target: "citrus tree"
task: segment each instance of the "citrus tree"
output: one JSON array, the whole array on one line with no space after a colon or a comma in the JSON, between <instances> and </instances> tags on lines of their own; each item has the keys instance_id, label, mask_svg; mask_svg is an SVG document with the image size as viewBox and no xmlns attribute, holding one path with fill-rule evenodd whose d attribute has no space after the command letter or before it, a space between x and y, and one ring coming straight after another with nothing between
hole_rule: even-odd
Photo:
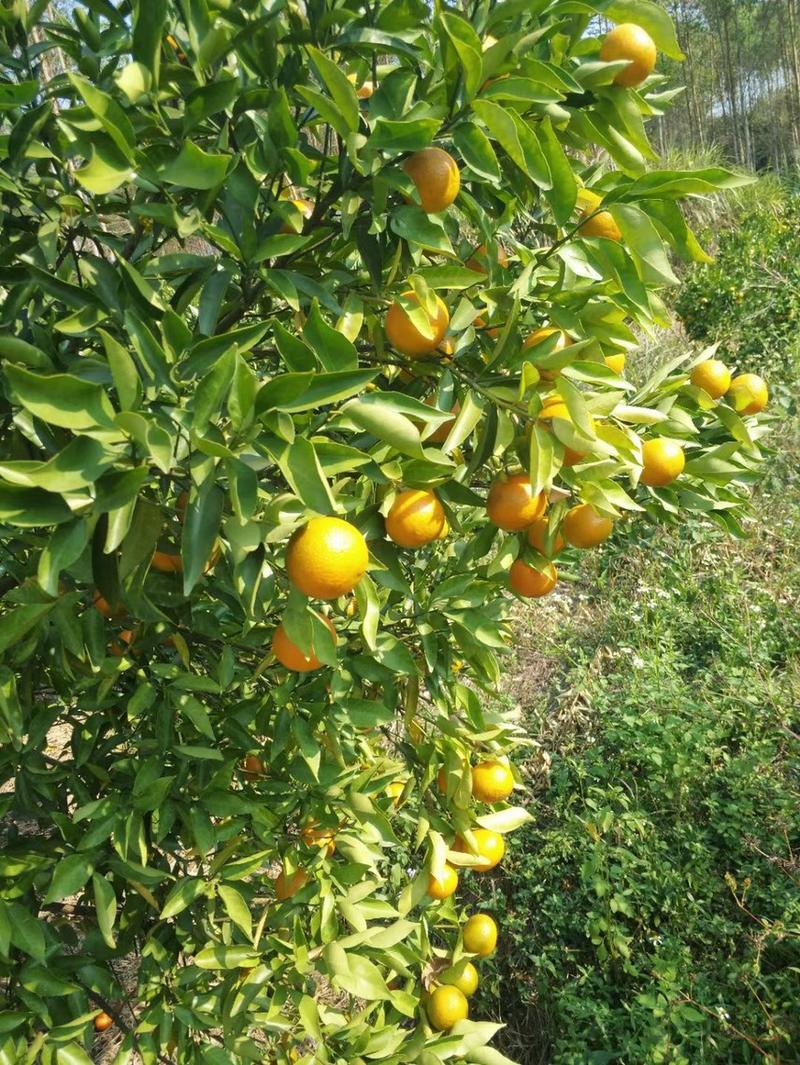
<instances>
[{"instance_id":1,"label":"citrus tree","mask_svg":"<svg viewBox=\"0 0 800 1065\"><path fill-rule=\"evenodd\" d=\"M458 882L498 867L510 832L530 817L512 753L526 740L516 717L494 708L514 598L547 595L583 550L600 544L621 520L716 521L734 534L760 459L764 381L691 353L635 386L625 376L625 354L668 318L658 291L674 281L669 253L704 259L676 201L739 182L725 170L659 171L643 127L674 95L653 71L658 52L678 54L669 20L650 0L479 0L463 9L413 0L92 0L66 5L3 0L0 99L2 450L0 454L0 773L4 847L0 862L0 1062L90 1062L96 1032L111 1028L118 1061L245 1062L506 1062L488 1045L498 1026L468 1015L468 1000L499 931L490 914L464 912Z\"/></svg>"}]
</instances>

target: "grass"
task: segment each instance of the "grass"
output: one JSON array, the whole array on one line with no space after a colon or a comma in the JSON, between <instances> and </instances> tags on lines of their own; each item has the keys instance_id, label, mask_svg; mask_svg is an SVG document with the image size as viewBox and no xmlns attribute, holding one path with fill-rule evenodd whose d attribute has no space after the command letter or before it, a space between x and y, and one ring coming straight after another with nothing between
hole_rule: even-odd
<instances>
[{"instance_id":1,"label":"grass","mask_svg":"<svg viewBox=\"0 0 800 1065\"><path fill-rule=\"evenodd\" d=\"M800 1060L797 990L800 980L800 568L800 427L796 419L781 422L780 448L755 499L749 539L730 542L711 529L663 530L631 525L608 549L585 557L578 585L527 612L521 621L519 661L508 695L520 701L538 745L527 769L536 821L516 837L502 878L481 882L479 903L496 911L502 928L501 949L485 974L476 1016L490 1013L508 1025L500 1039L504 1052L523 1065L546 1063L786 1063Z\"/></svg>"}]
</instances>

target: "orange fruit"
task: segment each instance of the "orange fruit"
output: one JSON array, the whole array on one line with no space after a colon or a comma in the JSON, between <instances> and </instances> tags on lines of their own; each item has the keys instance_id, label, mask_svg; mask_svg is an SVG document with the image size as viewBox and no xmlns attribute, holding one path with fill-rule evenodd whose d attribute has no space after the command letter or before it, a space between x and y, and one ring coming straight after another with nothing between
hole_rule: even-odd
<instances>
[{"instance_id":1,"label":"orange fruit","mask_svg":"<svg viewBox=\"0 0 800 1065\"><path fill-rule=\"evenodd\" d=\"M391 539L402 547L409 548L419 548L439 538L445 519L443 507L434 493L430 491L413 489L401 492L394 501L386 518L386 530Z\"/></svg>"},{"instance_id":2,"label":"orange fruit","mask_svg":"<svg viewBox=\"0 0 800 1065\"><path fill-rule=\"evenodd\" d=\"M495 760L486 760L473 767L471 771L472 795L480 801L487 803L495 803L506 800L512 792L515 781L511 770L505 763Z\"/></svg>"},{"instance_id":3,"label":"orange fruit","mask_svg":"<svg viewBox=\"0 0 800 1065\"><path fill-rule=\"evenodd\" d=\"M570 422L572 421L568 408L562 399L558 396L551 396L546 399L538 416L539 421L551 421L557 418ZM584 460L589 452L575 450L564 445L564 451L562 463L565 467L573 466ZM590 428L595 429L594 421L589 415Z\"/></svg>"},{"instance_id":4,"label":"orange fruit","mask_svg":"<svg viewBox=\"0 0 800 1065\"><path fill-rule=\"evenodd\" d=\"M616 353L618 354L609 355L604 357L605 365L618 375L622 375L624 371L626 363L626 355L623 353Z\"/></svg>"},{"instance_id":5,"label":"orange fruit","mask_svg":"<svg viewBox=\"0 0 800 1065\"><path fill-rule=\"evenodd\" d=\"M286 554L287 575L292 584L309 597L323 599L334 599L353 590L366 571L369 559L366 541L358 529L348 522L336 517L315 517L308 522L292 536Z\"/></svg>"},{"instance_id":6,"label":"orange fruit","mask_svg":"<svg viewBox=\"0 0 800 1065\"><path fill-rule=\"evenodd\" d=\"M439 792L443 794L447 794L447 776L445 768L441 767L437 775L437 784Z\"/></svg>"},{"instance_id":7,"label":"orange fruit","mask_svg":"<svg viewBox=\"0 0 800 1065\"><path fill-rule=\"evenodd\" d=\"M283 666L291 671L300 672L309 672L320 668L322 664L312 649L308 658L299 647L290 640L284 629L283 625L279 624L273 634L271 645L272 651ZM326 625L332 634L336 644L337 640L335 628L328 618L317 614Z\"/></svg>"},{"instance_id":8,"label":"orange fruit","mask_svg":"<svg viewBox=\"0 0 800 1065\"><path fill-rule=\"evenodd\" d=\"M560 351L574 343L573 339L566 333L562 330L552 327L542 327L527 337L523 344L524 349L530 348L544 341L549 337L557 333L560 334L554 349L556 351Z\"/></svg>"},{"instance_id":9,"label":"orange fruit","mask_svg":"<svg viewBox=\"0 0 800 1065\"><path fill-rule=\"evenodd\" d=\"M104 618L109 619L118 618L124 616L125 610L119 605L113 609L99 591L95 591L93 605L101 614Z\"/></svg>"},{"instance_id":10,"label":"orange fruit","mask_svg":"<svg viewBox=\"0 0 800 1065\"><path fill-rule=\"evenodd\" d=\"M330 855L334 853L336 849L336 844L333 830L329 828L319 828L317 822L311 821L302 827L301 837L306 846L311 847L316 846L322 849L326 849L326 853Z\"/></svg>"},{"instance_id":11,"label":"orange fruit","mask_svg":"<svg viewBox=\"0 0 800 1065\"><path fill-rule=\"evenodd\" d=\"M549 556L546 549L549 526L549 518L543 517L532 523L527 532L527 539L529 544L546 557L552 557L561 552L567 546L564 538L559 530L552 539L552 546Z\"/></svg>"},{"instance_id":12,"label":"orange fruit","mask_svg":"<svg viewBox=\"0 0 800 1065\"><path fill-rule=\"evenodd\" d=\"M374 82L370 80L371 81L366 81L356 89L356 94L359 99L369 99L374 93L375 89Z\"/></svg>"},{"instance_id":13,"label":"orange fruit","mask_svg":"<svg viewBox=\"0 0 800 1065\"><path fill-rule=\"evenodd\" d=\"M427 892L430 897L437 900L443 900L454 894L458 886L459 878L456 869L448 864L446 864L441 878L429 873Z\"/></svg>"},{"instance_id":14,"label":"orange fruit","mask_svg":"<svg viewBox=\"0 0 800 1065\"><path fill-rule=\"evenodd\" d=\"M133 630L127 629L120 632L117 641L113 641L109 647L109 653L117 657L124 657L129 651L134 654L140 653L133 651L133 645L135 638L135 634Z\"/></svg>"},{"instance_id":15,"label":"orange fruit","mask_svg":"<svg viewBox=\"0 0 800 1065\"><path fill-rule=\"evenodd\" d=\"M467 999L461 990L454 986L445 984L435 988L428 1000L426 1007L426 1011L432 1027L439 1031L449 1031L457 1022L468 1018L469 1010Z\"/></svg>"},{"instance_id":16,"label":"orange fruit","mask_svg":"<svg viewBox=\"0 0 800 1065\"><path fill-rule=\"evenodd\" d=\"M539 570L520 559L516 559L512 564L509 573L509 585L512 591L524 597L531 597L536 598L545 596L553 591L557 582L557 574L556 567L550 562L544 570Z\"/></svg>"},{"instance_id":17,"label":"orange fruit","mask_svg":"<svg viewBox=\"0 0 800 1065\"><path fill-rule=\"evenodd\" d=\"M662 437L658 437L645 441L642 448L643 468L640 477L640 483L649 486L666 486L676 479L684 469L685 463L685 458L682 446L675 441Z\"/></svg>"},{"instance_id":18,"label":"orange fruit","mask_svg":"<svg viewBox=\"0 0 800 1065\"><path fill-rule=\"evenodd\" d=\"M736 412L742 415L750 415L759 413L765 409L768 403L768 388L766 382L758 375L750 373L745 373L734 378L727 393L728 397Z\"/></svg>"},{"instance_id":19,"label":"orange fruit","mask_svg":"<svg viewBox=\"0 0 800 1065\"><path fill-rule=\"evenodd\" d=\"M417 358L428 355L436 349L443 339L449 323L449 313L446 306L440 297L436 295L436 318L428 317L430 336L425 335L417 329L399 302L393 302L387 313L385 321L385 332L389 344L401 353L413 358ZM418 304L416 295L410 290L402 294Z\"/></svg>"},{"instance_id":20,"label":"orange fruit","mask_svg":"<svg viewBox=\"0 0 800 1065\"><path fill-rule=\"evenodd\" d=\"M608 518L597 511L592 505L584 503L569 510L565 516L562 526L563 535L568 544L574 547L586 549L599 545L610 536L613 530L613 522Z\"/></svg>"},{"instance_id":21,"label":"orange fruit","mask_svg":"<svg viewBox=\"0 0 800 1065\"><path fill-rule=\"evenodd\" d=\"M492 339L497 339L500 334L500 329L497 327L487 327L487 322L482 316L478 316L473 320L473 325L476 330L485 330L488 337Z\"/></svg>"},{"instance_id":22,"label":"orange fruit","mask_svg":"<svg viewBox=\"0 0 800 1065\"><path fill-rule=\"evenodd\" d=\"M95 1018L94 1023L95 1030L98 1032L104 1032L114 1025L114 1019L107 1013L103 1011L98 1014Z\"/></svg>"},{"instance_id":23,"label":"orange fruit","mask_svg":"<svg viewBox=\"0 0 800 1065\"><path fill-rule=\"evenodd\" d=\"M476 872L486 872L498 865L505 853L505 844L502 836L496 832L483 828L476 828L471 831L476 841L477 853L481 860L476 866L472 867ZM458 836L454 849L459 852L474 854L464 839Z\"/></svg>"},{"instance_id":24,"label":"orange fruit","mask_svg":"<svg viewBox=\"0 0 800 1065\"><path fill-rule=\"evenodd\" d=\"M641 27L632 23L619 24L604 37L599 56L603 62L629 61L629 65L618 72L614 78L614 85L626 87L638 86L647 79L655 67L657 56L656 46L649 34Z\"/></svg>"},{"instance_id":25,"label":"orange fruit","mask_svg":"<svg viewBox=\"0 0 800 1065\"><path fill-rule=\"evenodd\" d=\"M476 248L474 253L464 264L466 268L483 275L487 275L488 271L477 256L487 256L487 249L485 244L481 244ZM506 250L500 245L497 246L497 263L504 269L508 267L509 260Z\"/></svg>"},{"instance_id":26,"label":"orange fruit","mask_svg":"<svg viewBox=\"0 0 800 1065\"><path fill-rule=\"evenodd\" d=\"M477 989L479 984L479 976L478 971L474 965L468 961L463 961L458 964L457 969L450 977L443 975L442 978L446 985L455 987L467 998L471 997Z\"/></svg>"},{"instance_id":27,"label":"orange fruit","mask_svg":"<svg viewBox=\"0 0 800 1065\"><path fill-rule=\"evenodd\" d=\"M436 443L444 443L448 436L455 422L456 418L454 417L443 423L430 435L424 441L425 444ZM457 415L460 411L460 402L456 400L451 410L452 415ZM424 401L427 406L435 407L435 398L429 395Z\"/></svg>"},{"instance_id":28,"label":"orange fruit","mask_svg":"<svg viewBox=\"0 0 800 1065\"><path fill-rule=\"evenodd\" d=\"M508 476L493 482L487 500L487 513L491 522L506 531L522 531L543 515L546 505L546 499L543 493L534 496L529 476L526 472Z\"/></svg>"},{"instance_id":29,"label":"orange fruit","mask_svg":"<svg viewBox=\"0 0 800 1065\"><path fill-rule=\"evenodd\" d=\"M243 776L249 781L254 781L266 774L266 764L260 757L251 754L246 756L243 762Z\"/></svg>"},{"instance_id":30,"label":"orange fruit","mask_svg":"<svg viewBox=\"0 0 800 1065\"><path fill-rule=\"evenodd\" d=\"M464 950L471 954L475 954L481 957L487 957L492 954L496 947L498 935L497 923L487 914L478 913L471 916L464 926L462 935Z\"/></svg>"},{"instance_id":31,"label":"orange fruit","mask_svg":"<svg viewBox=\"0 0 800 1065\"><path fill-rule=\"evenodd\" d=\"M690 380L692 385L705 391L711 398L716 399L720 398L729 390L731 383L731 374L728 368L721 360L709 359L698 364L693 368Z\"/></svg>"},{"instance_id":32,"label":"orange fruit","mask_svg":"<svg viewBox=\"0 0 800 1065\"><path fill-rule=\"evenodd\" d=\"M439 147L429 147L413 153L401 166L417 188L422 208L427 213L438 213L452 204L457 197L460 187L460 174L457 164L451 155Z\"/></svg>"},{"instance_id":33,"label":"orange fruit","mask_svg":"<svg viewBox=\"0 0 800 1065\"><path fill-rule=\"evenodd\" d=\"M593 215L602 201L602 197L587 189L580 189L578 193L578 204L581 209L582 216L587 219L580 226L578 231L581 236L588 237L601 237L617 241L622 240L622 234L610 212L604 210Z\"/></svg>"},{"instance_id":34,"label":"orange fruit","mask_svg":"<svg viewBox=\"0 0 800 1065\"><path fill-rule=\"evenodd\" d=\"M309 875L304 869L297 869L291 876L287 877L283 869L274 882L276 895L279 901L283 901L292 897L304 887L309 881Z\"/></svg>"},{"instance_id":35,"label":"orange fruit","mask_svg":"<svg viewBox=\"0 0 800 1065\"><path fill-rule=\"evenodd\" d=\"M183 564L181 556L178 554L167 553L158 550L154 552L151 562L151 568L163 573L183 573Z\"/></svg>"}]
</instances>

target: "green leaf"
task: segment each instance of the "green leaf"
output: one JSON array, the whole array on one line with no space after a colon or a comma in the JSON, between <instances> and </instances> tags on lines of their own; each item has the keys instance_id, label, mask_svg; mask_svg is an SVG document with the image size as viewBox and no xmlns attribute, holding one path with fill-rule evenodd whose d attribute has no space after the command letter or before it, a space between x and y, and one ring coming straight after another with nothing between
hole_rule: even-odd
<instances>
[{"instance_id":1,"label":"green leaf","mask_svg":"<svg viewBox=\"0 0 800 1065\"><path fill-rule=\"evenodd\" d=\"M198 494L196 498L191 498L187 510L183 534L181 540L181 556L183 563L183 590L185 597L189 595L206 568L213 553L220 527L225 497L221 489L209 481Z\"/></svg>"},{"instance_id":2,"label":"green leaf","mask_svg":"<svg viewBox=\"0 0 800 1065\"><path fill-rule=\"evenodd\" d=\"M49 424L78 431L100 427L114 428L114 411L102 386L65 374L40 375L18 366L6 365L5 373L13 389L14 398L36 417Z\"/></svg>"},{"instance_id":3,"label":"green leaf","mask_svg":"<svg viewBox=\"0 0 800 1065\"><path fill-rule=\"evenodd\" d=\"M395 208L390 217L390 226L393 232L410 243L425 249L453 255L452 245L442 224L414 204Z\"/></svg>"},{"instance_id":4,"label":"green leaf","mask_svg":"<svg viewBox=\"0 0 800 1065\"><path fill-rule=\"evenodd\" d=\"M340 332L329 325L322 316L317 299L313 299L308 317L303 330L303 338L314 353L324 369L328 371L343 371L356 369L358 365L358 357L354 345Z\"/></svg>"},{"instance_id":5,"label":"green leaf","mask_svg":"<svg viewBox=\"0 0 800 1065\"><path fill-rule=\"evenodd\" d=\"M550 189L552 185L552 178L547 160L534 130L515 111L507 110L487 100L476 100L473 104L473 109L515 164L536 184L543 189Z\"/></svg>"},{"instance_id":6,"label":"green leaf","mask_svg":"<svg viewBox=\"0 0 800 1065\"><path fill-rule=\"evenodd\" d=\"M500 185L501 178L500 169L497 157L489 139L480 127L472 122L466 121L459 124L454 131L453 138L455 146L468 166L475 174L493 184Z\"/></svg>"},{"instance_id":7,"label":"green leaf","mask_svg":"<svg viewBox=\"0 0 800 1065\"><path fill-rule=\"evenodd\" d=\"M117 911L117 901L113 886L107 879L95 873L92 879L96 911L99 929L106 945L112 950L116 949L116 942L114 934L114 927Z\"/></svg>"},{"instance_id":8,"label":"green leaf","mask_svg":"<svg viewBox=\"0 0 800 1065\"><path fill-rule=\"evenodd\" d=\"M267 382L258 393L256 401L256 410L259 415L272 409L293 413L316 409L349 397L362 391L366 385L374 379L380 371L376 370L352 370L330 373L305 373L280 375Z\"/></svg>"},{"instance_id":9,"label":"green leaf","mask_svg":"<svg viewBox=\"0 0 800 1065\"><path fill-rule=\"evenodd\" d=\"M3 726L2 733L5 737L5 741L11 743L15 750L19 750L22 745L25 723L17 689L16 678L13 672L5 666L0 666L0 722Z\"/></svg>"},{"instance_id":10,"label":"green leaf","mask_svg":"<svg viewBox=\"0 0 800 1065\"><path fill-rule=\"evenodd\" d=\"M652 221L642 210L632 205L615 204L611 208L611 212L621 231L627 248L642 264L642 279L648 284L677 284L678 280L672 269L663 243Z\"/></svg>"},{"instance_id":11,"label":"green leaf","mask_svg":"<svg viewBox=\"0 0 800 1065\"><path fill-rule=\"evenodd\" d=\"M293 491L308 508L318 513L327 515L335 513L337 509L326 478L318 461L313 444L305 437L297 436L292 444L288 445L277 458L282 473Z\"/></svg>"},{"instance_id":12,"label":"green leaf","mask_svg":"<svg viewBox=\"0 0 800 1065\"><path fill-rule=\"evenodd\" d=\"M43 900L45 904L58 902L81 891L92 874L93 870L93 865L86 854L73 854L62 859L56 864L49 888Z\"/></svg>"},{"instance_id":13,"label":"green leaf","mask_svg":"<svg viewBox=\"0 0 800 1065\"><path fill-rule=\"evenodd\" d=\"M141 397L141 383L135 362L129 353L112 337L104 329L97 329L102 339L120 405L123 410L129 410L138 408Z\"/></svg>"},{"instance_id":14,"label":"green leaf","mask_svg":"<svg viewBox=\"0 0 800 1065\"><path fill-rule=\"evenodd\" d=\"M83 98L89 108L97 118L108 135L128 162L133 163L136 144L136 135L128 117L116 101L84 78L72 72L68 72L68 78Z\"/></svg>"},{"instance_id":15,"label":"green leaf","mask_svg":"<svg viewBox=\"0 0 800 1065\"><path fill-rule=\"evenodd\" d=\"M56 1059L57 1065L93 1065L92 1059L80 1045L74 1041L64 1046L59 1046L56 1050Z\"/></svg>"},{"instance_id":16,"label":"green leaf","mask_svg":"<svg viewBox=\"0 0 800 1065\"><path fill-rule=\"evenodd\" d=\"M533 494L537 495L546 489L550 487L555 470L555 459L552 434L543 426L533 423L531 430L529 445L529 468Z\"/></svg>"},{"instance_id":17,"label":"green leaf","mask_svg":"<svg viewBox=\"0 0 800 1065\"><path fill-rule=\"evenodd\" d=\"M37 489L32 489L0 484L0 520L14 526L28 528L58 524L68 521L73 517L72 512L62 497Z\"/></svg>"},{"instance_id":18,"label":"green leaf","mask_svg":"<svg viewBox=\"0 0 800 1065\"><path fill-rule=\"evenodd\" d=\"M614 0L602 13L614 23L634 23L646 30L652 38L658 50L675 60L681 60L685 58L678 43L673 22L666 10L652 0Z\"/></svg>"},{"instance_id":19,"label":"green leaf","mask_svg":"<svg viewBox=\"0 0 800 1065\"><path fill-rule=\"evenodd\" d=\"M15 645L50 612L55 604L50 603L46 604L29 604L18 606L0 617L0 653Z\"/></svg>"},{"instance_id":20,"label":"green leaf","mask_svg":"<svg viewBox=\"0 0 800 1065\"><path fill-rule=\"evenodd\" d=\"M6 83L0 84L0 111L12 110L31 102L39 92L39 82L35 80L12 83Z\"/></svg>"},{"instance_id":21,"label":"green leaf","mask_svg":"<svg viewBox=\"0 0 800 1065\"><path fill-rule=\"evenodd\" d=\"M545 118L539 125L539 138L552 178L552 188L545 192L556 222L563 225L568 221L575 207L577 195L577 185L572 168L560 142L554 132L549 118Z\"/></svg>"},{"instance_id":22,"label":"green leaf","mask_svg":"<svg viewBox=\"0 0 800 1065\"><path fill-rule=\"evenodd\" d=\"M322 80L332 97L345 121L348 130L354 132L359 128L359 103L354 87L338 64L329 58L317 48L307 44L307 50Z\"/></svg>"},{"instance_id":23,"label":"green leaf","mask_svg":"<svg viewBox=\"0 0 800 1065\"><path fill-rule=\"evenodd\" d=\"M410 419L394 410L390 402L384 403L380 399L368 403L359 398L349 402L343 409L342 413L359 427L377 438L389 444L399 453L418 458L424 457L419 431Z\"/></svg>"},{"instance_id":24,"label":"green leaf","mask_svg":"<svg viewBox=\"0 0 800 1065\"><path fill-rule=\"evenodd\" d=\"M391 995L380 970L374 963L354 953L347 954L339 945L332 943L325 948L323 955L332 975L332 984L356 997L367 1001L386 1000L390 999Z\"/></svg>"},{"instance_id":25,"label":"green leaf","mask_svg":"<svg viewBox=\"0 0 800 1065\"><path fill-rule=\"evenodd\" d=\"M412 152L430 146L441 125L441 120L434 118L421 118L402 120L395 120L379 116L376 120L366 144L366 149L385 150L396 152Z\"/></svg>"},{"instance_id":26,"label":"green leaf","mask_svg":"<svg viewBox=\"0 0 800 1065\"><path fill-rule=\"evenodd\" d=\"M235 347L225 352L198 384L194 394L192 427L196 433L202 434L211 419L219 416L232 382L236 366L237 352Z\"/></svg>"},{"instance_id":27,"label":"green leaf","mask_svg":"<svg viewBox=\"0 0 800 1065\"><path fill-rule=\"evenodd\" d=\"M80 518L55 529L40 556L37 571L37 579L43 590L54 597L58 594L60 572L75 563L87 546L89 535L89 526L84 519Z\"/></svg>"},{"instance_id":28,"label":"green leaf","mask_svg":"<svg viewBox=\"0 0 800 1065\"><path fill-rule=\"evenodd\" d=\"M253 968L260 963L260 956L251 949L240 945L228 946L220 944L210 944L201 950L193 959L193 964L204 970Z\"/></svg>"},{"instance_id":29,"label":"green leaf","mask_svg":"<svg viewBox=\"0 0 800 1065\"><path fill-rule=\"evenodd\" d=\"M187 139L183 144L177 156L162 166L159 171L159 176L165 183L195 190L206 190L218 187L225 180L232 157L226 154L208 153Z\"/></svg>"},{"instance_id":30,"label":"green leaf","mask_svg":"<svg viewBox=\"0 0 800 1065\"><path fill-rule=\"evenodd\" d=\"M147 0L135 0L134 7L132 53L133 59L141 63L151 72L154 82L158 84L162 42L168 10L165 5L151 2Z\"/></svg>"},{"instance_id":31,"label":"green leaf","mask_svg":"<svg viewBox=\"0 0 800 1065\"><path fill-rule=\"evenodd\" d=\"M483 80L482 69L482 52L480 39L469 21L452 12L443 11L440 15L441 23L457 54L463 72L465 88L468 98L474 97Z\"/></svg>"},{"instance_id":32,"label":"green leaf","mask_svg":"<svg viewBox=\"0 0 800 1065\"><path fill-rule=\"evenodd\" d=\"M105 195L115 191L119 187L129 183L133 180L135 173L134 167L110 140L98 139L92 145L91 155L88 162L74 173L75 178L93 195Z\"/></svg>"},{"instance_id":33,"label":"green leaf","mask_svg":"<svg viewBox=\"0 0 800 1065\"><path fill-rule=\"evenodd\" d=\"M167 896L159 916L160 920L166 920L179 914L190 906L205 893L206 885L204 881L198 878L185 878L178 881L172 888Z\"/></svg>"},{"instance_id":34,"label":"green leaf","mask_svg":"<svg viewBox=\"0 0 800 1065\"><path fill-rule=\"evenodd\" d=\"M220 885L217 890L228 915L233 922L245 935L248 939L252 939L252 916L243 896L234 888L228 885Z\"/></svg>"}]
</instances>

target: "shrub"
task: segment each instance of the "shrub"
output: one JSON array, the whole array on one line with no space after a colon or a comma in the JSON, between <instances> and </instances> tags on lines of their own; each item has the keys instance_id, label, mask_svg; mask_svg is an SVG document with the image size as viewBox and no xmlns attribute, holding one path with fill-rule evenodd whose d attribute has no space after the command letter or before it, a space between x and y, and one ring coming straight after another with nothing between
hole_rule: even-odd
<instances>
[{"instance_id":1,"label":"shrub","mask_svg":"<svg viewBox=\"0 0 800 1065\"><path fill-rule=\"evenodd\" d=\"M95 1029L114 1023L120 1057L217 1064L248 1061L495 1062L492 1023L461 1019L451 1033L435 1031L425 1010L427 992L462 955L455 869L468 881L488 846L529 818L520 804L471 802L471 761L509 758L525 738L514 716L485 706L510 638L507 579L516 555L542 569L524 528L554 494L549 523L556 533L569 496L616 520L626 511L657 520L710 513L732 530L761 462L762 423L689 387L687 357L636 389L604 363L665 316L660 291L673 277L666 251L698 255L676 201L741 182L723 170L643 172L651 155L642 120L664 104L658 79L628 91L613 84L623 66L598 63L600 40L585 34L602 3L474 7L471 17L414 0L275 2L271 0L87 0L48 22L44 0L0 5L3 241L0 265L3 448L0 460L2 805L9 837L0 865L0 968L8 1006L0 1021L2 1060L85 1064ZM689 460L677 482L653 491L640 485L643 441L655 430L683 443ZM487 489L521 467L501 523L509 536L486 520ZM662 51L678 51L669 19L645 0L641 15ZM604 173L582 161L599 144L613 161ZM531 348L524 342L544 324L556 331Z\"/></svg>"},{"instance_id":2,"label":"shrub","mask_svg":"<svg viewBox=\"0 0 800 1065\"><path fill-rule=\"evenodd\" d=\"M735 225L722 231L715 250L715 262L710 266L691 269L682 286L676 304L676 309L690 337L701 342L720 341L721 356L783 381L798 378L798 323L800 319L800 259L797 233L800 222L800 200L784 187L780 202L737 213Z\"/></svg>"}]
</instances>

